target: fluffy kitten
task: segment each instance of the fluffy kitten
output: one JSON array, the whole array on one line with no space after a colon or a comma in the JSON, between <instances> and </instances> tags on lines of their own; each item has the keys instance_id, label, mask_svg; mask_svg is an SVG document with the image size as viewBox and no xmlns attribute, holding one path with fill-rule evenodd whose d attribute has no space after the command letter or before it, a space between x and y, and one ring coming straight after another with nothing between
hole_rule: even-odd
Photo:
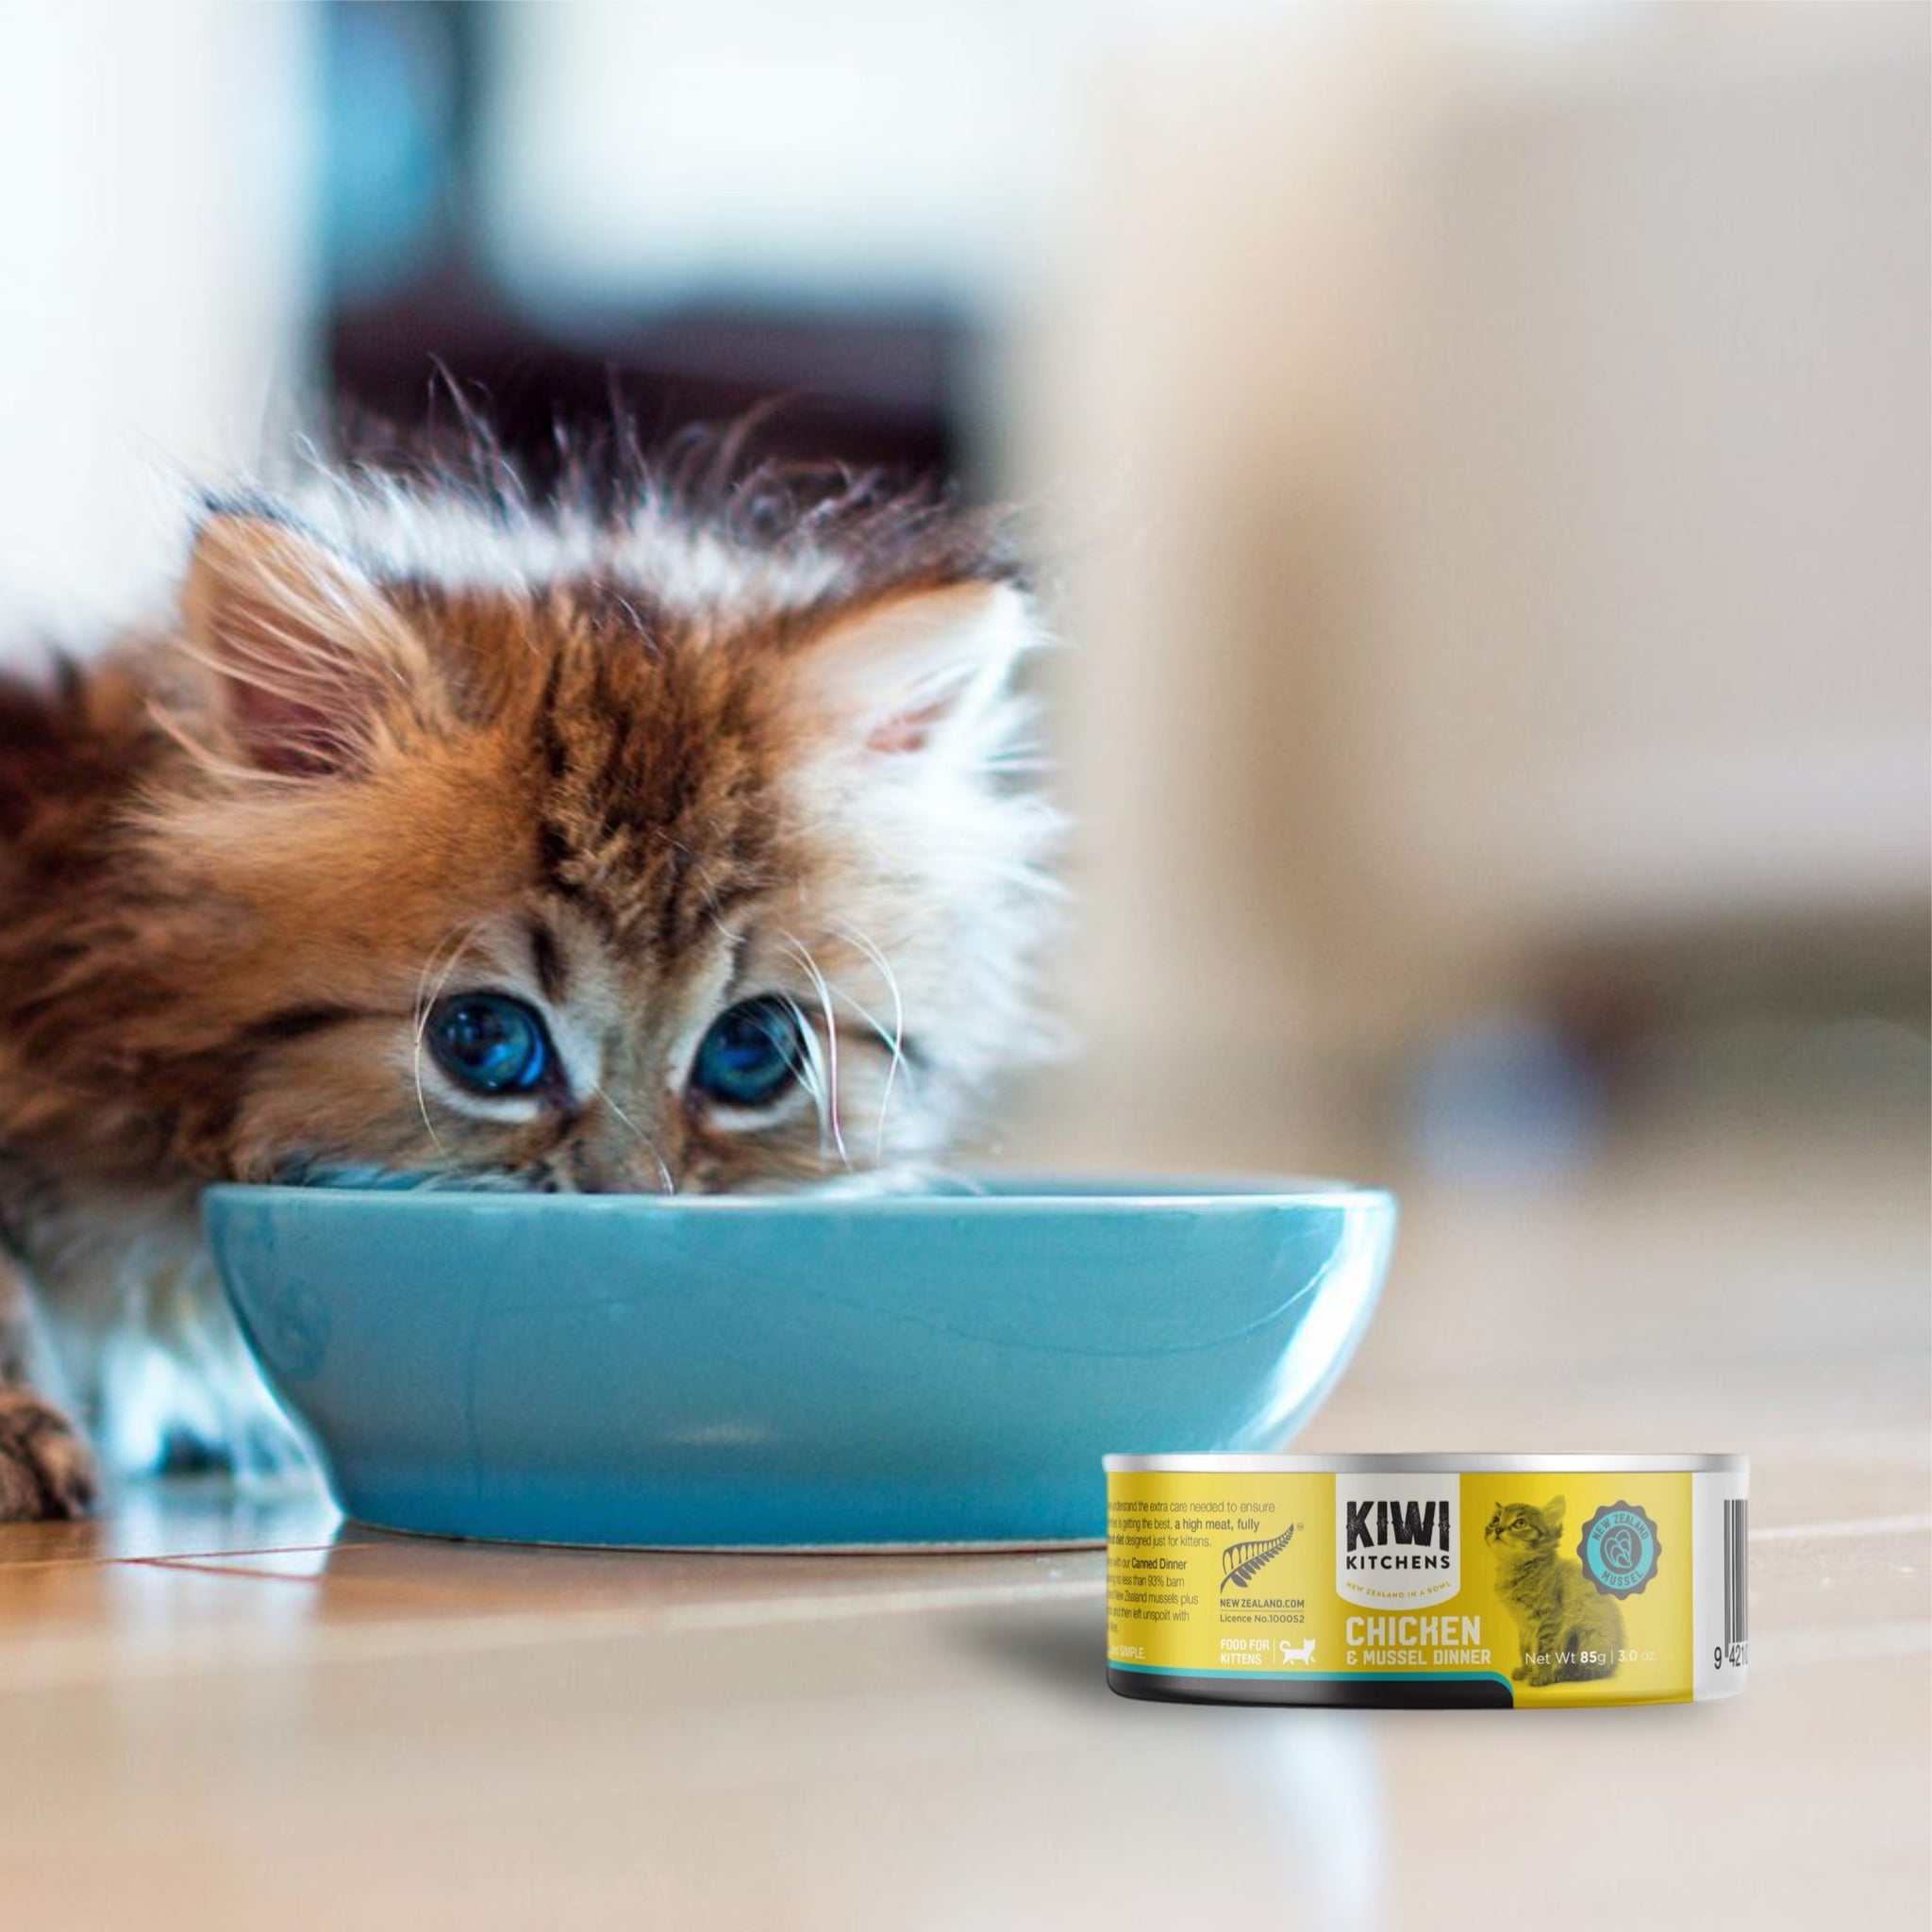
<instances>
[{"instance_id":1,"label":"fluffy kitten","mask_svg":"<svg viewBox=\"0 0 1932 1932\"><path fill-rule=\"evenodd\" d=\"M1495 1555L1497 1590L1517 1625L1523 1661L1511 1674L1513 1679L1535 1687L1611 1676L1624 1636L1618 1603L1597 1591L1577 1560L1560 1555L1565 1500L1559 1495L1540 1509L1526 1504L1497 1504L1484 1536Z\"/></svg>"},{"instance_id":2,"label":"fluffy kitten","mask_svg":"<svg viewBox=\"0 0 1932 1932\"><path fill-rule=\"evenodd\" d=\"M978 522L862 488L808 505L768 477L702 500L638 478L615 512L545 509L440 481L361 474L316 478L290 496L209 506L196 527L175 611L42 688L0 685L0 1519L80 1511L94 1487L87 1447L29 1376L28 1282L39 1291L78 1413L92 1422L125 1393L119 1454L151 1461L169 1425L239 1458L275 1455L275 1427L202 1260L194 1210L203 1182L371 1169L548 1191L715 1191L808 1183L936 1153L988 1076L1038 1043L1027 991L1051 817L1017 778L1013 664L1039 636L1027 596Z\"/></svg>"}]
</instances>

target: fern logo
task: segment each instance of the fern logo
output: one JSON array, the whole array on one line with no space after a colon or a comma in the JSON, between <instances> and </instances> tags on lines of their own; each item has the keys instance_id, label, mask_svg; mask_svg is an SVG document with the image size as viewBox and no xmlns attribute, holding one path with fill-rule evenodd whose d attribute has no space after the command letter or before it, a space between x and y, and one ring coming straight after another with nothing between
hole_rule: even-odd
<instances>
[{"instance_id":1,"label":"fern logo","mask_svg":"<svg viewBox=\"0 0 1932 1932\"><path fill-rule=\"evenodd\" d=\"M1260 1571L1288 1546L1294 1534L1294 1526L1291 1525L1286 1531L1272 1540L1239 1542L1225 1547L1223 1556L1224 1578L1221 1590L1224 1595L1230 1589L1244 1589Z\"/></svg>"}]
</instances>

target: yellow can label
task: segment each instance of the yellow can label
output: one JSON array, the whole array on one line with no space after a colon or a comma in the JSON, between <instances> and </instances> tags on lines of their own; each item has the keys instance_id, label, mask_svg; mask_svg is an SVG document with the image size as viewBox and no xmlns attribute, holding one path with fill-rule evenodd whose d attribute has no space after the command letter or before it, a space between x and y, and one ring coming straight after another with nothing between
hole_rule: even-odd
<instances>
[{"instance_id":1,"label":"yellow can label","mask_svg":"<svg viewBox=\"0 0 1932 1932\"><path fill-rule=\"evenodd\" d=\"M1455 1683L1454 1702L1553 1706L1690 1700L1702 1681L1693 1649L1693 1484L1712 1480L1687 1472L1505 1473L1441 1470L1311 1473L1127 1469L1108 1472L1108 1656L1111 1669L1184 1678L1274 1680L1281 1701L1328 1701L1316 1684L1382 1679L1390 1701L1431 1701L1427 1686ZM1713 1499L1705 1534L1728 1535L1729 1515ZM1722 1639L1704 1674L1724 1669Z\"/></svg>"}]
</instances>

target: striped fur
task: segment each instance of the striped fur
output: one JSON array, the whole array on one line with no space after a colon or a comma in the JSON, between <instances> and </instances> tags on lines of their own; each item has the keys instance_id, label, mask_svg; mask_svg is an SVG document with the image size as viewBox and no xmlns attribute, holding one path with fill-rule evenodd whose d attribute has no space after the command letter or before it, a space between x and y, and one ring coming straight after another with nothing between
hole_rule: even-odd
<instances>
[{"instance_id":1,"label":"striped fur","mask_svg":"<svg viewBox=\"0 0 1932 1932\"><path fill-rule=\"evenodd\" d=\"M194 1255L191 1205L201 1182L329 1167L391 1169L547 1190L724 1190L806 1184L941 1153L991 1077L1044 1044L1030 989L1055 821L1023 778L1026 714L1009 678L1040 634L1024 587L986 525L929 497L892 497L863 484L802 495L770 474L730 486L627 469L559 508L534 506L491 464L477 477L317 473L276 497L242 491L209 505L195 530L178 611L39 686L0 686L0 1232L67 1331L82 1405L102 1401L100 1365L129 1326L215 1333ZM422 1045L425 1012L441 992L506 990L543 1010L566 1074L545 1096L485 1100L446 1081ZM732 1117L688 1088L697 1041L725 1006L761 992L792 998L813 1023L808 1081L767 1114Z\"/></svg>"}]
</instances>

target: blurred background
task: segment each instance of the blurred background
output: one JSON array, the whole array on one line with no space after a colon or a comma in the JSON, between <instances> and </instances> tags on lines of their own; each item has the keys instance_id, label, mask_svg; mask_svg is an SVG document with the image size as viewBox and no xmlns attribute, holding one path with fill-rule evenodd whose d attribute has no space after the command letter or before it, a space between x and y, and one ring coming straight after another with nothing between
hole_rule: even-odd
<instances>
[{"instance_id":1,"label":"blurred background","mask_svg":"<svg viewBox=\"0 0 1932 1932\"><path fill-rule=\"evenodd\" d=\"M0 615L12 641L107 623L162 581L179 544L178 485L354 413L412 425L473 398L541 476L558 423L634 412L647 441L783 393L761 447L956 474L971 493L1026 505L1065 650L1042 670L1079 892L1063 984L1082 1045L1002 1120L994 1158L1104 1165L1341 1169L1417 1186L1441 1215L1583 1200L1567 1253L1608 1295L1660 1196L1720 1191L1741 1224L1796 1211L1880 1230L1864 1278L1920 1321L1926 1245L1928 880L1928 13L1920 5L1693 5L1663 0L1328 6L1292 0L468 5L160 3L8 8L0 89Z\"/></svg>"}]
</instances>

